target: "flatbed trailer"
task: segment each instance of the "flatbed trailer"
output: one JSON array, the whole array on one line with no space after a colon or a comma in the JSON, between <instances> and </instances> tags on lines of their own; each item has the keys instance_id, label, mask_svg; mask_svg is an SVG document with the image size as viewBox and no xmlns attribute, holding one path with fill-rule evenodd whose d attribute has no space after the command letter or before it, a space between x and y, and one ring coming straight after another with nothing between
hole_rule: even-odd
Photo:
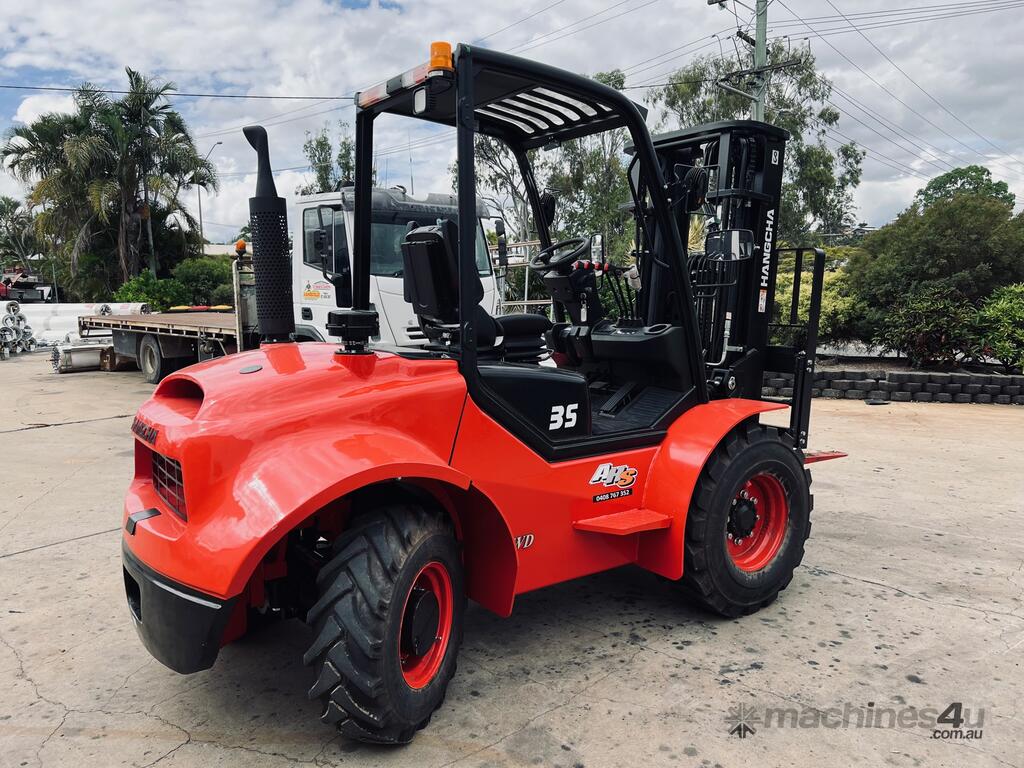
<instances>
[{"instance_id":1,"label":"flatbed trailer","mask_svg":"<svg viewBox=\"0 0 1024 768\"><path fill-rule=\"evenodd\" d=\"M85 338L98 332L112 333L114 351L120 356L135 360L149 382L155 383L172 371L192 363L236 352L249 347L245 340L247 335L234 312L170 312L164 313L111 316L84 316L79 318L79 334Z\"/></svg>"},{"instance_id":2,"label":"flatbed trailer","mask_svg":"<svg viewBox=\"0 0 1024 768\"><path fill-rule=\"evenodd\" d=\"M156 384L166 375L190 364L259 346L256 324L255 289L251 258L241 252L232 262L233 291L235 311L168 312L148 314L83 316L78 319L79 334L85 338L97 333L108 333L112 335L114 351L121 357L135 360L148 382Z\"/></svg>"},{"instance_id":3,"label":"flatbed trailer","mask_svg":"<svg viewBox=\"0 0 1024 768\"><path fill-rule=\"evenodd\" d=\"M237 344L238 331L234 312L184 312L174 313L137 314L114 316L84 316L79 318L79 326L85 336L92 330L129 331L136 333L149 333L198 339L203 338L216 340L223 344Z\"/></svg>"}]
</instances>

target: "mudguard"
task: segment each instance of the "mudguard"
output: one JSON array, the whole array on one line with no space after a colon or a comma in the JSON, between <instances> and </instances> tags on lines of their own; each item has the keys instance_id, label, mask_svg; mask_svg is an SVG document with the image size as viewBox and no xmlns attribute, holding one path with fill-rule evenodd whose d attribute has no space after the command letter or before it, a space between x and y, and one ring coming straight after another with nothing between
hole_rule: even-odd
<instances>
[{"instance_id":1,"label":"mudguard","mask_svg":"<svg viewBox=\"0 0 1024 768\"><path fill-rule=\"evenodd\" d=\"M123 539L134 556L165 577L224 600L240 594L260 560L287 532L323 506L354 490L382 480L419 478L466 490L471 479L447 465L465 400L465 386L452 361L410 361L386 353L349 361L334 353L333 345L285 345L240 354L192 367L165 380L139 412L136 422L136 474L125 500L124 516L154 507L162 513L139 522ZM179 519L158 497L151 470L153 452L180 462L188 520ZM240 375L263 366L256 374Z\"/></svg>"},{"instance_id":2,"label":"mudguard","mask_svg":"<svg viewBox=\"0 0 1024 768\"><path fill-rule=\"evenodd\" d=\"M673 580L682 577L686 520L693 491L705 463L728 432L745 420L761 413L788 408L784 404L735 398L712 401L692 408L673 423L652 462L642 507L673 517L669 529L640 537L637 561L638 565Z\"/></svg>"}]
</instances>

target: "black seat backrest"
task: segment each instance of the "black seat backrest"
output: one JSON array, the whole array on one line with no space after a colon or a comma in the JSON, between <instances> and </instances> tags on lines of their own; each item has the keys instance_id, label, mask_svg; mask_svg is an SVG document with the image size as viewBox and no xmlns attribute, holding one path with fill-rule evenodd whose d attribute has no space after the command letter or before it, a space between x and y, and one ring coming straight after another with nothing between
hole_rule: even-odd
<instances>
[{"instance_id":1,"label":"black seat backrest","mask_svg":"<svg viewBox=\"0 0 1024 768\"><path fill-rule=\"evenodd\" d=\"M403 283L405 300L411 304L416 315L428 323L443 324L457 324L459 319L458 306L458 225L450 219L445 218L434 225L414 228L408 232L402 245L403 263ZM475 269L474 280L470 287L470 299L474 305L483 298L483 285Z\"/></svg>"}]
</instances>

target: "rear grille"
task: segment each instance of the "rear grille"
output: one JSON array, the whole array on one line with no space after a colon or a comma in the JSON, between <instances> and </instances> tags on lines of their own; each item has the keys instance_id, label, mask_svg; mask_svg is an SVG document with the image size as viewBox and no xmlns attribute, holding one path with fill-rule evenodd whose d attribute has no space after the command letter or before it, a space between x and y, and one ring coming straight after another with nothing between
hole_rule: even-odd
<instances>
[{"instance_id":1,"label":"rear grille","mask_svg":"<svg viewBox=\"0 0 1024 768\"><path fill-rule=\"evenodd\" d=\"M177 515L183 520L187 520L187 515L180 462L152 451L152 481L157 494L164 503Z\"/></svg>"}]
</instances>

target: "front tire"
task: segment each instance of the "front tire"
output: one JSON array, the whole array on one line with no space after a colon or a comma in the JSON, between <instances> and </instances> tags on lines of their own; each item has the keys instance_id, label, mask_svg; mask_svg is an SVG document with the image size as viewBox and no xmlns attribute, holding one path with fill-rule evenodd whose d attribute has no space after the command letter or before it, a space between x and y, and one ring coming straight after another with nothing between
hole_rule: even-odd
<instances>
[{"instance_id":1,"label":"front tire","mask_svg":"<svg viewBox=\"0 0 1024 768\"><path fill-rule=\"evenodd\" d=\"M333 556L317 575L320 597L307 616L317 636L304 658L304 664L316 666L319 675L308 695L323 703L322 721L335 725L343 734L359 740L380 743L407 743L443 702L447 686L455 671L457 652L461 643L465 600L463 570L458 545L448 520L411 503L393 504L358 517L336 543Z\"/></svg>"},{"instance_id":2,"label":"front tire","mask_svg":"<svg viewBox=\"0 0 1024 768\"><path fill-rule=\"evenodd\" d=\"M678 584L691 600L707 610L729 617L750 614L773 602L790 581L803 556L805 542L809 535L813 498L809 492L810 472L806 470L789 434L751 422L729 434L706 463L694 491L686 524L684 574Z\"/></svg>"}]
</instances>

